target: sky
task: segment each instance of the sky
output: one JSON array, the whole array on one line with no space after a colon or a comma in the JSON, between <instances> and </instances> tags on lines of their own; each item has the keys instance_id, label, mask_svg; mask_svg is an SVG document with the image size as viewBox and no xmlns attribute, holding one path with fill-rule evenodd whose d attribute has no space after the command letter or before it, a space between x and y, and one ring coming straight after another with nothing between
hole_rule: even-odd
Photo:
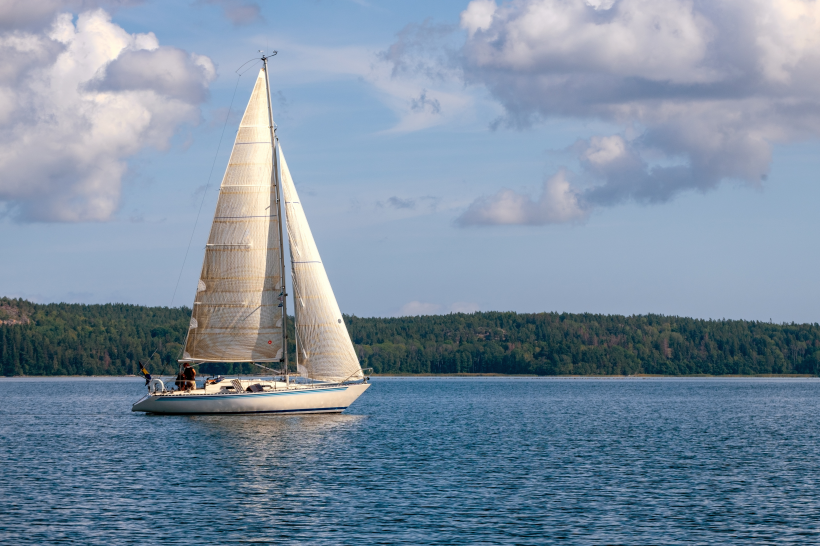
<instances>
[{"instance_id":1,"label":"sky","mask_svg":"<svg viewBox=\"0 0 820 546\"><path fill-rule=\"evenodd\" d=\"M342 312L361 316L392 316L482 311L656 314L785 322L820 322L817 234L820 219L820 3L801 0L688 1L680 0L482 0L397 2L373 0L252 1L9 0L0 9L0 294L39 302L124 303L170 306L191 305L220 184L237 126L258 69L258 50L279 52L270 62L274 115L288 163Z\"/></svg>"}]
</instances>

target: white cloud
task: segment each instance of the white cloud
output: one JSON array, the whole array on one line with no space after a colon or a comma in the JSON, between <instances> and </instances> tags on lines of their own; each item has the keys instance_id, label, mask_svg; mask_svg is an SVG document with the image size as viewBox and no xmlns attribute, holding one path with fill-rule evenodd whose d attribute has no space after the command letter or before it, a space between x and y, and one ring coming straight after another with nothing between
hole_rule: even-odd
<instances>
[{"instance_id":1,"label":"white cloud","mask_svg":"<svg viewBox=\"0 0 820 546\"><path fill-rule=\"evenodd\" d=\"M495 12L497 8L496 0L475 0L470 3L465 11L461 13L460 20L461 27L467 30L471 36L480 30L484 30L490 27Z\"/></svg>"},{"instance_id":2,"label":"white cloud","mask_svg":"<svg viewBox=\"0 0 820 546\"><path fill-rule=\"evenodd\" d=\"M89 82L88 87L98 91L111 91L115 92L140 90L155 91L157 94L191 103L203 102L208 96L208 88L204 83L213 80L216 75L215 67L209 58L189 53L173 47L159 47L155 38L151 35L152 40L143 40L143 44L138 43L134 49L125 49L104 68L104 75Z\"/></svg>"},{"instance_id":3,"label":"white cloud","mask_svg":"<svg viewBox=\"0 0 820 546\"><path fill-rule=\"evenodd\" d=\"M622 126L622 134L594 136L576 147L586 189L568 190L583 211L631 200L644 203L664 202L687 190L708 191L728 178L759 186L769 173L772 144L820 137L820 3L797 0L730 0L719 3L681 0L521 0L500 5L488 16L490 5L486 0L474 0L462 14L462 25L469 33L460 55L465 81L486 87L505 108L504 125L523 128L539 120L559 116L604 120ZM461 223L541 223L528 221L538 206L527 197L507 190L475 202L461 219ZM569 222L578 219L576 214L566 215Z\"/></svg>"},{"instance_id":4,"label":"white cloud","mask_svg":"<svg viewBox=\"0 0 820 546\"><path fill-rule=\"evenodd\" d=\"M441 310L442 306L438 304L416 301L411 301L402 306L396 316L416 316L437 314Z\"/></svg>"},{"instance_id":5,"label":"white cloud","mask_svg":"<svg viewBox=\"0 0 820 546\"><path fill-rule=\"evenodd\" d=\"M538 225L584 221L588 213L581 205L576 191L572 188L563 170L544 182L542 195L536 200L528 195L518 193L509 189L503 189L494 195L481 197L475 200L456 221L460 226L487 225Z\"/></svg>"},{"instance_id":6,"label":"white cloud","mask_svg":"<svg viewBox=\"0 0 820 546\"><path fill-rule=\"evenodd\" d=\"M469 63L489 69L532 71L540 73L558 72L599 71L630 77L644 77L662 81L683 82L711 81L718 76L704 61L713 30L711 22L692 8L692 3L684 0L621 0L614 9L606 10L603 2L591 4L583 0L531 0L503 5L491 14L492 24L482 21L487 30L473 34L464 47ZM485 11L488 3L483 0L474 0L463 14L470 14L477 7ZM607 11L602 21L600 11Z\"/></svg>"},{"instance_id":7,"label":"white cloud","mask_svg":"<svg viewBox=\"0 0 820 546\"><path fill-rule=\"evenodd\" d=\"M445 310L445 306L435 303L416 301L412 301L405 304L395 316L420 316L441 314ZM446 307L447 312L454 313L473 313L479 311L480 307L477 303L471 302L455 302Z\"/></svg>"},{"instance_id":8,"label":"white cloud","mask_svg":"<svg viewBox=\"0 0 820 546\"><path fill-rule=\"evenodd\" d=\"M396 134L420 131L439 126L474 120L476 104L482 100L481 94L465 88L461 75L461 68L454 60L461 43L454 33L459 28L454 25L438 25L428 20L420 24L410 24L398 32L396 41L385 48L381 45L371 47L361 46L325 47L278 39L277 46L280 51L275 63L277 75L288 79L291 84L323 81L353 77L372 86L378 100L395 113L396 123L380 132L387 134ZM263 44L265 39L259 36L258 43ZM492 108L499 109L494 102Z\"/></svg>"},{"instance_id":9,"label":"white cloud","mask_svg":"<svg viewBox=\"0 0 820 546\"><path fill-rule=\"evenodd\" d=\"M615 2L615 0L586 0L587 5L591 6L596 10L607 10L611 9Z\"/></svg>"},{"instance_id":10,"label":"white cloud","mask_svg":"<svg viewBox=\"0 0 820 546\"><path fill-rule=\"evenodd\" d=\"M593 137L590 141L589 145L582 155L584 159L594 165L604 165L609 164L624 156L626 152L626 143L624 139L618 135L607 137Z\"/></svg>"},{"instance_id":11,"label":"white cloud","mask_svg":"<svg viewBox=\"0 0 820 546\"><path fill-rule=\"evenodd\" d=\"M102 221L110 219L119 206L122 177L127 168L126 159L147 147L166 148L180 124L199 122L199 103L206 99L208 86L215 76L214 66L208 58L161 46L154 34L130 34L112 22L104 10L82 12L74 22L70 14L56 15L50 27L36 32L8 31L0 33L0 55L10 60L0 71L0 199L15 218L28 221Z\"/></svg>"},{"instance_id":12,"label":"white cloud","mask_svg":"<svg viewBox=\"0 0 820 546\"><path fill-rule=\"evenodd\" d=\"M302 78L310 72L322 79L341 76L355 76L373 86L380 100L396 114L397 122L383 133L405 133L419 131L459 121L472 114L475 101L471 93L466 91L458 74L460 69L449 61L459 46L453 39L454 25L437 25L425 20L423 24L409 24L397 34L397 40L385 49L358 47L330 48L311 46L296 43L282 44L281 49L288 51L287 59L277 59L278 66L289 72L289 76L300 73Z\"/></svg>"},{"instance_id":13,"label":"white cloud","mask_svg":"<svg viewBox=\"0 0 820 546\"><path fill-rule=\"evenodd\" d=\"M467 314L474 313L480 310L480 306L476 303L472 302L456 302L450 305L450 311L454 313L465 313Z\"/></svg>"},{"instance_id":14,"label":"white cloud","mask_svg":"<svg viewBox=\"0 0 820 546\"><path fill-rule=\"evenodd\" d=\"M755 4L758 9L755 25L757 30L756 41L759 52L762 71L769 80L786 84L793 83L794 77L799 75L800 65L809 60L816 69L817 57L820 47L820 3L801 0L780 0L771 2L759 2Z\"/></svg>"},{"instance_id":15,"label":"white cloud","mask_svg":"<svg viewBox=\"0 0 820 546\"><path fill-rule=\"evenodd\" d=\"M448 44L454 27L447 25L436 25L427 21L419 25L411 24L398 33L396 42L378 54L379 63L370 64L370 71L364 78L378 89L384 101L399 117L399 122L385 133L404 133L422 130L456 121L471 113L475 100L464 88L458 75L458 68L449 61L456 50L453 44Z\"/></svg>"}]
</instances>

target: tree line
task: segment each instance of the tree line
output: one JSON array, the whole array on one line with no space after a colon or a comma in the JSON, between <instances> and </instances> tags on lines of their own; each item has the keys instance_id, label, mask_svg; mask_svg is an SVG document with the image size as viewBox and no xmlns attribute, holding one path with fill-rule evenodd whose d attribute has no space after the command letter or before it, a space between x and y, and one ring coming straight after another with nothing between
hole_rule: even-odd
<instances>
[{"instance_id":1,"label":"tree line","mask_svg":"<svg viewBox=\"0 0 820 546\"><path fill-rule=\"evenodd\" d=\"M377 374L480 373L555 375L620 375L643 374L690 375L818 374L820 370L820 324L781 324L740 320L707 320L649 314L632 316L556 313L475 312L444 315L391 318L343 317L362 365ZM35 304L21 299L0 298L0 374L7 376L32 375L121 375L138 373L138 361L145 362L153 373L174 373L190 319L191 309L126 305ZM249 363L202 364L201 373L263 373ZM288 322L290 332L289 359L294 362L293 321Z\"/></svg>"}]
</instances>

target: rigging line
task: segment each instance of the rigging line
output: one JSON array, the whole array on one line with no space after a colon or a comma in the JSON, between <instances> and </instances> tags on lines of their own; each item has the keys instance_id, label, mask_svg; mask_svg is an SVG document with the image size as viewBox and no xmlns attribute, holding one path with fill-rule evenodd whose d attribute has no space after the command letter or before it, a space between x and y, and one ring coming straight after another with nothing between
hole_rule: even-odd
<instances>
[{"instance_id":1,"label":"rigging line","mask_svg":"<svg viewBox=\"0 0 820 546\"><path fill-rule=\"evenodd\" d=\"M242 65L234 72L241 76L252 68L251 66L247 69L243 71L241 71L243 67L247 66L246 65L255 61L259 61L261 59L257 58L253 58Z\"/></svg>"},{"instance_id":2,"label":"rigging line","mask_svg":"<svg viewBox=\"0 0 820 546\"><path fill-rule=\"evenodd\" d=\"M261 365L255 362L252 362L252 364L261 368L275 372L278 374L282 371L280 370L275 370L271 368L264 366Z\"/></svg>"}]
</instances>

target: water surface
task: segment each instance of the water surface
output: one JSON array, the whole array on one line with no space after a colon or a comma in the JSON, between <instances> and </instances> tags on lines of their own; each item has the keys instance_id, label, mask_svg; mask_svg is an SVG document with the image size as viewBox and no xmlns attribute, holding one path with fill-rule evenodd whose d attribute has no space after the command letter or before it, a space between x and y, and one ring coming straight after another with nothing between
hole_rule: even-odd
<instances>
[{"instance_id":1,"label":"water surface","mask_svg":"<svg viewBox=\"0 0 820 546\"><path fill-rule=\"evenodd\" d=\"M683 544L820 542L820 437L818 427L820 380L700 379L380 378L345 414L310 416L152 416L130 413L130 405L145 393L139 378L110 379L0 379L0 542L10 544L76 543L81 544L209 543L348 544L533 544L566 543Z\"/></svg>"}]
</instances>

